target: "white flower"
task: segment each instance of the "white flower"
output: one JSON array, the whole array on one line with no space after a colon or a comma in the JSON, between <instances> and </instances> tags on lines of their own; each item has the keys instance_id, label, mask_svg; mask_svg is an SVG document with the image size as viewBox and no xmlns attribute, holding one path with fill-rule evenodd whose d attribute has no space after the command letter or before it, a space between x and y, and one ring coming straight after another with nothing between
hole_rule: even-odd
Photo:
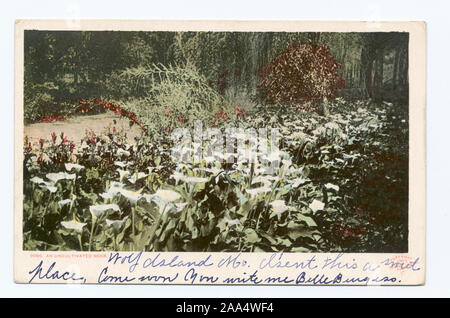
<instances>
[{"instance_id":1,"label":"white flower","mask_svg":"<svg viewBox=\"0 0 450 318\"><path fill-rule=\"evenodd\" d=\"M115 160L114 165L121 167L119 168L124 168L130 165L130 163L126 162L116 161Z\"/></svg>"},{"instance_id":2,"label":"white flower","mask_svg":"<svg viewBox=\"0 0 450 318\"><path fill-rule=\"evenodd\" d=\"M110 188L122 188L126 185L120 182L115 181L111 181L110 184Z\"/></svg>"},{"instance_id":3,"label":"white flower","mask_svg":"<svg viewBox=\"0 0 450 318\"><path fill-rule=\"evenodd\" d=\"M271 204L273 210L279 215L284 212L290 209L291 208L290 206L286 206L284 200L276 200L270 203L270 206Z\"/></svg>"},{"instance_id":4,"label":"white flower","mask_svg":"<svg viewBox=\"0 0 450 318\"><path fill-rule=\"evenodd\" d=\"M175 179L175 180L177 184L180 180L184 180L185 177L184 174L181 173L177 171L173 171L175 172L169 177Z\"/></svg>"},{"instance_id":5,"label":"white flower","mask_svg":"<svg viewBox=\"0 0 450 318\"><path fill-rule=\"evenodd\" d=\"M152 173L154 169L155 170L159 170L164 167L160 165L155 167L150 166L147 168L149 171L149 173Z\"/></svg>"},{"instance_id":6,"label":"white flower","mask_svg":"<svg viewBox=\"0 0 450 318\"><path fill-rule=\"evenodd\" d=\"M62 220L61 225L67 229L71 230L75 230L76 232L81 233L83 228L86 224L87 223L83 223L76 221L74 218L74 220L66 222L67 221L63 221Z\"/></svg>"},{"instance_id":7,"label":"white flower","mask_svg":"<svg viewBox=\"0 0 450 318\"><path fill-rule=\"evenodd\" d=\"M168 190L160 189L156 191L155 195L167 202L172 202L177 200L182 197L181 196L180 194L174 191L170 190Z\"/></svg>"},{"instance_id":8,"label":"white flower","mask_svg":"<svg viewBox=\"0 0 450 318\"><path fill-rule=\"evenodd\" d=\"M282 152L278 151L274 151L269 154L270 155L265 156L265 159L270 162L279 161L281 160L281 156Z\"/></svg>"},{"instance_id":9,"label":"white flower","mask_svg":"<svg viewBox=\"0 0 450 318\"><path fill-rule=\"evenodd\" d=\"M84 168L84 166L77 164L67 163L66 162L65 167L67 171L72 171L70 170L74 169L78 171Z\"/></svg>"},{"instance_id":10,"label":"white flower","mask_svg":"<svg viewBox=\"0 0 450 318\"><path fill-rule=\"evenodd\" d=\"M212 163L216 161L216 158L213 156L207 156L202 159L204 159L206 163Z\"/></svg>"},{"instance_id":11,"label":"white flower","mask_svg":"<svg viewBox=\"0 0 450 318\"><path fill-rule=\"evenodd\" d=\"M323 202L319 201L314 199L312 203L309 206L310 209L314 212L316 212L320 210L323 210L325 205Z\"/></svg>"},{"instance_id":12,"label":"white flower","mask_svg":"<svg viewBox=\"0 0 450 318\"><path fill-rule=\"evenodd\" d=\"M254 171L254 175L265 175L272 174L273 172L271 168L272 167L267 167L260 165L255 165ZM245 172L246 174L250 173L250 169L248 167Z\"/></svg>"},{"instance_id":13,"label":"white flower","mask_svg":"<svg viewBox=\"0 0 450 318\"><path fill-rule=\"evenodd\" d=\"M325 188L330 189L332 189L336 191L339 191L339 186L329 183L327 183L326 185L325 183Z\"/></svg>"},{"instance_id":14,"label":"white flower","mask_svg":"<svg viewBox=\"0 0 450 318\"><path fill-rule=\"evenodd\" d=\"M299 131L287 137L294 139L308 139L309 137L309 136L301 131Z\"/></svg>"},{"instance_id":15,"label":"white flower","mask_svg":"<svg viewBox=\"0 0 450 318\"><path fill-rule=\"evenodd\" d=\"M159 213L164 214L172 211L181 212L187 204L188 203L170 203L166 200L162 198L162 197L155 194L151 195L144 195L145 199L149 202L154 202L159 208Z\"/></svg>"},{"instance_id":16,"label":"white flower","mask_svg":"<svg viewBox=\"0 0 450 318\"><path fill-rule=\"evenodd\" d=\"M118 154L119 156L121 155L128 156L126 157L130 156L130 152L122 149L120 148L118 148L117 152L117 156Z\"/></svg>"},{"instance_id":17,"label":"white flower","mask_svg":"<svg viewBox=\"0 0 450 318\"><path fill-rule=\"evenodd\" d=\"M165 214L165 212L167 212L171 210L171 208L169 205L169 203L158 196L154 195L145 195L146 200L149 202L153 202L158 206L160 214Z\"/></svg>"},{"instance_id":18,"label":"white flower","mask_svg":"<svg viewBox=\"0 0 450 318\"><path fill-rule=\"evenodd\" d=\"M120 193L120 191L124 186L124 184L119 182L113 181L110 184L110 186L107 192L103 193L100 194L101 197L105 199L110 199L116 196Z\"/></svg>"},{"instance_id":19,"label":"white flower","mask_svg":"<svg viewBox=\"0 0 450 318\"><path fill-rule=\"evenodd\" d=\"M159 189L155 194L149 195L147 194L142 196L150 203L151 202L155 202L158 206L161 214L165 214L164 213L169 211L172 209L181 209L180 211L183 209L185 204L175 205L170 205L169 202L172 202L177 200L182 197L181 196L181 195L174 191L170 190Z\"/></svg>"},{"instance_id":20,"label":"white flower","mask_svg":"<svg viewBox=\"0 0 450 318\"><path fill-rule=\"evenodd\" d=\"M312 133L317 136L321 135L325 135L326 133L326 128L322 126L318 127L317 127Z\"/></svg>"},{"instance_id":21,"label":"white flower","mask_svg":"<svg viewBox=\"0 0 450 318\"><path fill-rule=\"evenodd\" d=\"M210 168L199 168L199 170L202 170L206 172L210 173L214 175L216 175L223 171L223 169L221 169L215 166L214 166Z\"/></svg>"},{"instance_id":22,"label":"white flower","mask_svg":"<svg viewBox=\"0 0 450 318\"><path fill-rule=\"evenodd\" d=\"M50 173L46 174L46 177L53 182L56 183L57 181L66 179L71 180L76 178L76 176L75 174L71 174L64 172L61 172L57 173Z\"/></svg>"},{"instance_id":23,"label":"white flower","mask_svg":"<svg viewBox=\"0 0 450 318\"><path fill-rule=\"evenodd\" d=\"M234 162L237 157L238 156L234 153L227 153L223 154L216 154L216 156L220 159L221 159L226 162Z\"/></svg>"},{"instance_id":24,"label":"white flower","mask_svg":"<svg viewBox=\"0 0 450 318\"><path fill-rule=\"evenodd\" d=\"M181 212L188 203L186 202L182 203L174 203L170 205L172 205L176 208L177 212Z\"/></svg>"},{"instance_id":25,"label":"white flower","mask_svg":"<svg viewBox=\"0 0 450 318\"><path fill-rule=\"evenodd\" d=\"M263 187L251 189L246 189L245 191L251 195L251 198L253 198L257 196L259 194L266 193L271 191L271 188L266 186L263 186Z\"/></svg>"},{"instance_id":26,"label":"white flower","mask_svg":"<svg viewBox=\"0 0 450 318\"><path fill-rule=\"evenodd\" d=\"M123 187L121 187L110 185L109 189L105 192L99 195L105 199L110 199L117 196L122 188Z\"/></svg>"},{"instance_id":27,"label":"white flower","mask_svg":"<svg viewBox=\"0 0 450 318\"><path fill-rule=\"evenodd\" d=\"M240 224L240 223L239 219L229 219L226 217L224 217L224 221L227 223L227 227L231 227L231 226Z\"/></svg>"},{"instance_id":28,"label":"white flower","mask_svg":"<svg viewBox=\"0 0 450 318\"><path fill-rule=\"evenodd\" d=\"M116 204L99 204L101 205L96 205L90 206L90 212L93 218L94 218L98 217L101 213L105 211L110 210L120 211L120 209L118 205Z\"/></svg>"},{"instance_id":29,"label":"white flower","mask_svg":"<svg viewBox=\"0 0 450 318\"><path fill-rule=\"evenodd\" d=\"M55 193L58 189L57 186L56 188L52 182L43 182L45 183L44 185L40 185L41 188L45 188L49 190L51 193Z\"/></svg>"},{"instance_id":30,"label":"white flower","mask_svg":"<svg viewBox=\"0 0 450 318\"><path fill-rule=\"evenodd\" d=\"M62 200L58 202L59 209L60 208L61 208L66 205L68 204L72 204L74 200L68 199L64 199L66 200Z\"/></svg>"},{"instance_id":31,"label":"white flower","mask_svg":"<svg viewBox=\"0 0 450 318\"><path fill-rule=\"evenodd\" d=\"M128 216L126 216L121 220L111 220L107 219L105 220L108 226L112 226L115 230L119 230L122 226L124 222L128 219Z\"/></svg>"},{"instance_id":32,"label":"white flower","mask_svg":"<svg viewBox=\"0 0 450 318\"><path fill-rule=\"evenodd\" d=\"M31 182L40 184L41 183L45 183L45 182L44 180L40 178L35 176L36 177L34 177L31 179L30 180Z\"/></svg>"},{"instance_id":33,"label":"white flower","mask_svg":"<svg viewBox=\"0 0 450 318\"><path fill-rule=\"evenodd\" d=\"M288 181L290 182L292 187L295 188L296 188L300 185L308 181L309 181L309 179L305 179L301 177Z\"/></svg>"},{"instance_id":34,"label":"white flower","mask_svg":"<svg viewBox=\"0 0 450 318\"><path fill-rule=\"evenodd\" d=\"M325 127L332 129L336 129L335 130L340 128L338 124L334 122L329 122L325 124Z\"/></svg>"},{"instance_id":35,"label":"white flower","mask_svg":"<svg viewBox=\"0 0 450 318\"><path fill-rule=\"evenodd\" d=\"M140 193L140 191L136 192L128 190L122 189L120 189L119 192L131 202L134 203L138 201L138 200L142 198L142 196Z\"/></svg>"},{"instance_id":36,"label":"white flower","mask_svg":"<svg viewBox=\"0 0 450 318\"><path fill-rule=\"evenodd\" d=\"M115 197L116 197L119 192L107 192L99 194L102 198L107 199L111 199Z\"/></svg>"},{"instance_id":37,"label":"white flower","mask_svg":"<svg viewBox=\"0 0 450 318\"><path fill-rule=\"evenodd\" d=\"M128 177L128 181L133 184L135 184L137 180L141 179L147 176L148 175L142 172L137 172L139 173L134 173L129 179Z\"/></svg>"},{"instance_id":38,"label":"white flower","mask_svg":"<svg viewBox=\"0 0 450 318\"><path fill-rule=\"evenodd\" d=\"M358 153L349 155L345 153L343 153L343 158L346 159L355 159L359 157L360 155Z\"/></svg>"},{"instance_id":39,"label":"white flower","mask_svg":"<svg viewBox=\"0 0 450 318\"><path fill-rule=\"evenodd\" d=\"M286 167L289 168L292 164L292 160L288 159L284 159L286 160L282 160L282 164Z\"/></svg>"},{"instance_id":40,"label":"white flower","mask_svg":"<svg viewBox=\"0 0 450 318\"><path fill-rule=\"evenodd\" d=\"M116 169L116 171L118 171L120 179L120 181L122 181L124 177L125 177L131 174L129 173L131 172L124 170L120 169Z\"/></svg>"},{"instance_id":41,"label":"white flower","mask_svg":"<svg viewBox=\"0 0 450 318\"><path fill-rule=\"evenodd\" d=\"M186 202L184 203L168 203L164 209L164 211L161 211L161 205L159 205L160 211L160 213L164 214L164 213L176 211L174 212L181 212L188 203Z\"/></svg>"},{"instance_id":42,"label":"white flower","mask_svg":"<svg viewBox=\"0 0 450 318\"><path fill-rule=\"evenodd\" d=\"M275 176L265 175L258 175L252 179L252 184L259 183L263 183L265 187L269 188L272 184L274 181L278 181L279 179L279 178Z\"/></svg>"},{"instance_id":43,"label":"white flower","mask_svg":"<svg viewBox=\"0 0 450 318\"><path fill-rule=\"evenodd\" d=\"M185 177L184 180L185 182L192 183L203 183L209 180L207 178L195 177Z\"/></svg>"}]
</instances>

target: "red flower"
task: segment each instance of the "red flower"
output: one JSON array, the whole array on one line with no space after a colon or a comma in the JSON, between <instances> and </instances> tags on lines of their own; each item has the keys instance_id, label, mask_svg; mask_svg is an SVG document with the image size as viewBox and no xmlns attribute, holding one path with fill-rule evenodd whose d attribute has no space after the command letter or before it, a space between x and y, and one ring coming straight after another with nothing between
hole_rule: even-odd
<instances>
[{"instance_id":1,"label":"red flower","mask_svg":"<svg viewBox=\"0 0 450 318\"><path fill-rule=\"evenodd\" d=\"M75 148L75 144L72 140L70 143L70 149L71 151Z\"/></svg>"},{"instance_id":2,"label":"red flower","mask_svg":"<svg viewBox=\"0 0 450 318\"><path fill-rule=\"evenodd\" d=\"M243 116L248 117L248 115L245 111L240 105L239 103L235 109L235 112L237 116Z\"/></svg>"},{"instance_id":3,"label":"red flower","mask_svg":"<svg viewBox=\"0 0 450 318\"><path fill-rule=\"evenodd\" d=\"M55 142L57 137L55 132L53 132L51 136L52 138L53 144Z\"/></svg>"},{"instance_id":4,"label":"red flower","mask_svg":"<svg viewBox=\"0 0 450 318\"><path fill-rule=\"evenodd\" d=\"M63 141L63 143L66 143L68 140L67 136L64 136Z\"/></svg>"},{"instance_id":5,"label":"red flower","mask_svg":"<svg viewBox=\"0 0 450 318\"><path fill-rule=\"evenodd\" d=\"M44 148L43 147L44 141L45 140L41 138L40 140L39 138L40 149Z\"/></svg>"}]
</instances>

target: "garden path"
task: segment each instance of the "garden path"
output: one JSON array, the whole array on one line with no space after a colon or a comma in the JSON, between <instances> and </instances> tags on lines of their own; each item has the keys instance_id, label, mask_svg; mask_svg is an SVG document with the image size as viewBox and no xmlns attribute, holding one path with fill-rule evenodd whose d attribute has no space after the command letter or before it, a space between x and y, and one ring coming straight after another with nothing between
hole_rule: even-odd
<instances>
[{"instance_id":1,"label":"garden path","mask_svg":"<svg viewBox=\"0 0 450 318\"><path fill-rule=\"evenodd\" d=\"M49 140L51 139L51 135L54 131L58 136L63 132L68 139L77 143L84 137L86 136L85 131L88 130L93 130L96 135L102 134L109 125L112 124L114 119L118 123L114 125L119 132L123 128L126 133L129 140L133 140L135 137L140 135L140 128L135 126L129 128L129 120L125 119L122 117L111 112L100 114L68 117L66 121L57 121L49 123L37 123L29 124L24 126L24 136L28 136L28 137L32 144L39 142L40 138Z\"/></svg>"}]
</instances>

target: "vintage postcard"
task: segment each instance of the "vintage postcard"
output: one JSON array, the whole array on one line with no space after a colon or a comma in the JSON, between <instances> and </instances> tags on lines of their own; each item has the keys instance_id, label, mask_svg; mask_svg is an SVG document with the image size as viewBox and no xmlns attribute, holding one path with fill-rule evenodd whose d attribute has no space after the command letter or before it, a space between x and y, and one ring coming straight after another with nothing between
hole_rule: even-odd
<instances>
[{"instance_id":1,"label":"vintage postcard","mask_svg":"<svg viewBox=\"0 0 450 318\"><path fill-rule=\"evenodd\" d=\"M425 283L425 190L426 24L422 22L180 21L108 20L17 20L15 28L15 232L14 280L18 283L133 284L308 285L420 285Z\"/></svg>"}]
</instances>

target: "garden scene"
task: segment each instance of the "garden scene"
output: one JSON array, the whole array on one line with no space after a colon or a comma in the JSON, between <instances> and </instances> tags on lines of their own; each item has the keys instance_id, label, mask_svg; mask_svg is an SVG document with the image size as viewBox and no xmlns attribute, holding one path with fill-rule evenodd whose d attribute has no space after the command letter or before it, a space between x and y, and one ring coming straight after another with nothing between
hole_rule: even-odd
<instances>
[{"instance_id":1,"label":"garden scene","mask_svg":"<svg viewBox=\"0 0 450 318\"><path fill-rule=\"evenodd\" d=\"M296 252L402 253L408 251L408 150L409 137L408 33L175 32L87 31L42 31L26 30L24 42L23 250L57 251Z\"/></svg>"}]
</instances>

